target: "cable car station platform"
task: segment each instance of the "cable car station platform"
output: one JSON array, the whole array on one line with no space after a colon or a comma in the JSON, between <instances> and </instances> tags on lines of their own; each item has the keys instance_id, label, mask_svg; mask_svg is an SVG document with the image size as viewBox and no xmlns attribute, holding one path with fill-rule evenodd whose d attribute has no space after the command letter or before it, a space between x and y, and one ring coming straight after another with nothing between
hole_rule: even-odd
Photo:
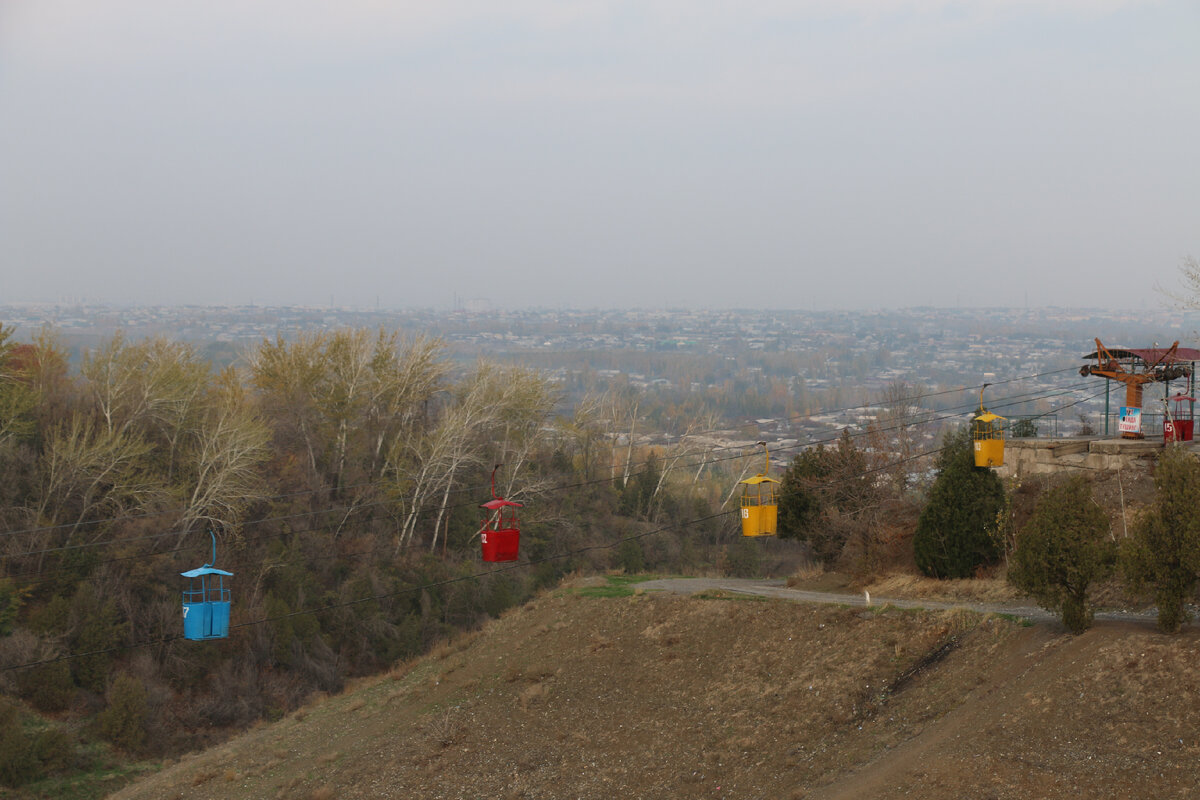
<instances>
[{"instance_id":1,"label":"cable car station platform","mask_svg":"<svg viewBox=\"0 0 1200 800\"><path fill-rule=\"evenodd\" d=\"M1161 439L1125 439L1110 437L1071 437L1067 438L1045 439L1007 439L1004 465L994 468L1000 478L1056 473L1062 471L1077 472L1080 468L1101 471L1111 471L1147 467L1168 444ZM1170 443L1200 455L1200 441Z\"/></svg>"}]
</instances>

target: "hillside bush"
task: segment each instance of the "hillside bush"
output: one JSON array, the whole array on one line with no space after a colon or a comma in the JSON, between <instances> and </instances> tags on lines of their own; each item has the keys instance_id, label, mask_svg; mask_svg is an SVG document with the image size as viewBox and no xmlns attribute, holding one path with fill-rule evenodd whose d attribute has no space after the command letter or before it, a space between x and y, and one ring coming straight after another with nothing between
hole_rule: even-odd
<instances>
[{"instance_id":1,"label":"hillside bush","mask_svg":"<svg viewBox=\"0 0 1200 800\"><path fill-rule=\"evenodd\" d=\"M20 710L13 704L0 701L0 785L17 787L51 772L59 771L68 766L74 754L71 737L56 727L48 727L36 732L23 722ZM8 796L1 791L0 796Z\"/></svg>"},{"instance_id":2,"label":"hillside bush","mask_svg":"<svg viewBox=\"0 0 1200 800\"><path fill-rule=\"evenodd\" d=\"M820 521L822 503L815 487L817 483L827 480L832 468L830 455L822 444L798 453L783 474L778 492L778 536L782 539L799 539L808 543L816 557L827 562L837 555L835 543L822 540Z\"/></svg>"},{"instance_id":3,"label":"hillside bush","mask_svg":"<svg viewBox=\"0 0 1200 800\"><path fill-rule=\"evenodd\" d=\"M1093 500L1089 484L1083 476L1077 476L1046 493L1037 504L1032 517L1020 532L1008 572L1008 579L1013 585L1036 598L1041 607L1060 613L1065 626L1077 635L1091 626L1094 613L1087 599L1089 585L1113 572L1116 562L1116 544L1109 536L1109 520L1104 510Z\"/></svg>"},{"instance_id":4,"label":"hillside bush","mask_svg":"<svg viewBox=\"0 0 1200 800\"><path fill-rule=\"evenodd\" d=\"M1001 548L993 531L1005 497L1004 486L992 470L975 467L969 428L963 427L946 435L938 463L937 476L931 488L928 501L920 514L913 540L914 556L918 568L927 575L938 578L971 578L980 567L994 563L999 557Z\"/></svg>"},{"instance_id":5,"label":"hillside bush","mask_svg":"<svg viewBox=\"0 0 1200 800\"><path fill-rule=\"evenodd\" d=\"M20 671L16 678L21 696L28 700L39 711L54 712L66 709L74 695L75 687L71 677L69 662L63 660L52 662Z\"/></svg>"},{"instance_id":6,"label":"hillside bush","mask_svg":"<svg viewBox=\"0 0 1200 800\"><path fill-rule=\"evenodd\" d=\"M40 765L33 749L33 743L23 730L16 708L8 703L0 703L0 784L12 787L18 786L35 776Z\"/></svg>"},{"instance_id":7,"label":"hillside bush","mask_svg":"<svg viewBox=\"0 0 1200 800\"><path fill-rule=\"evenodd\" d=\"M71 652L80 654L70 662L72 674L77 684L98 694L103 693L106 687L115 649L121 644L128 628L127 624L119 621L119 613L115 602L111 598L102 602L94 586L89 581L79 585L71 605L71 631L67 639Z\"/></svg>"},{"instance_id":8,"label":"hillside bush","mask_svg":"<svg viewBox=\"0 0 1200 800\"><path fill-rule=\"evenodd\" d=\"M867 467L865 454L854 443L847 430L843 430L836 447L826 448L823 444L803 451L796 456L783 475L778 496L778 536L782 539L797 539L807 544L813 556L828 565L839 559L848 541L872 522L862 513L878 501L878 492Z\"/></svg>"},{"instance_id":9,"label":"hillside bush","mask_svg":"<svg viewBox=\"0 0 1200 800\"><path fill-rule=\"evenodd\" d=\"M0 579L0 636L6 636L11 634L13 629L13 623L23 602L23 592L16 588L9 579Z\"/></svg>"},{"instance_id":10,"label":"hillside bush","mask_svg":"<svg viewBox=\"0 0 1200 800\"><path fill-rule=\"evenodd\" d=\"M623 571L628 574L635 574L644 572L646 567L643 547L641 541L637 539L628 539L622 542L618 550L618 560Z\"/></svg>"},{"instance_id":11,"label":"hillside bush","mask_svg":"<svg viewBox=\"0 0 1200 800\"><path fill-rule=\"evenodd\" d=\"M102 737L128 752L135 753L141 751L145 744L148 707L146 690L141 680L126 673L119 673L108 691L108 707L97 716L97 727Z\"/></svg>"},{"instance_id":12,"label":"hillside bush","mask_svg":"<svg viewBox=\"0 0 1200 800\"><path fill-rule=\"evenodd\" d=\"M1134 526L1131 536L1123 542L1121 557L1122 569L1132 589L1152 588L1158 611L1158 625L1164 632L1175 633L1187 618L1184 603L1194 596L1200 575L1200 517L1196 510L1196 498L1200 496L1200 462L1177 446L1165 449L1157 462L1154 475L1156 493L1153 504Z\"/></svg>"}]
</instances>

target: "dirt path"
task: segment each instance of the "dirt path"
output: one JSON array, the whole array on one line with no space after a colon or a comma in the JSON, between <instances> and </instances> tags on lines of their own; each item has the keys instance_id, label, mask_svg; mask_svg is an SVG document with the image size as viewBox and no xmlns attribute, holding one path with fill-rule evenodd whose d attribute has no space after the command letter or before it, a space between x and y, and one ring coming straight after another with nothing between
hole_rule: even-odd
<instances>
[{"instance_id":1,"label":"dirt path","mask_svg":"<svg viewBox=\"0 0 1200 800\"><path fill-rule=\"evenodd\" d=\"M643 590L690 594L707 591L724 591L808 603L832 604L858 607L890 605L897 608L937 610L965 609L981 613L993 613L1010 615L1038 622L1052 622L1058 619L1057 615L1035 606L1009 603L984 603L964 601L939 601L927 599L908 599L858 593L840 593L789 588L783 580L723 578L670 578L647 581L637 585ZM1155 617L1152 610L1135 612L1127 611L1106 611L1095 614L1098 621L1154 623Z\"/></svg>"}]
</instances>

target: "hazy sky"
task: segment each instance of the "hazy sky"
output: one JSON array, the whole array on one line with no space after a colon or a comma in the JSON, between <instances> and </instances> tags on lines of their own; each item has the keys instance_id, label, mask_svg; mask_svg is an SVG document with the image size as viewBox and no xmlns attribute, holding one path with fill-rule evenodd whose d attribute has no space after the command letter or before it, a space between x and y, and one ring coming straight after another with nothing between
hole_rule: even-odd
<instances>
[{"instance_id":1,"label":"hazy sky","mask_svg":"<svg viewBox=\"0 0 1200 800\"><path fill-rule=\"evenodd\" d=\"M0 0L0 302L87 300L141 303L271 303L449 307L453 300L487 297L504 306L625 306L827 308L1052 304L1127 307L1162 304L1154 286L1175 287L1182 257L1200 254L1200 1L1111 0L634 0L337 0Z\"/></svg>"}]
</instances>

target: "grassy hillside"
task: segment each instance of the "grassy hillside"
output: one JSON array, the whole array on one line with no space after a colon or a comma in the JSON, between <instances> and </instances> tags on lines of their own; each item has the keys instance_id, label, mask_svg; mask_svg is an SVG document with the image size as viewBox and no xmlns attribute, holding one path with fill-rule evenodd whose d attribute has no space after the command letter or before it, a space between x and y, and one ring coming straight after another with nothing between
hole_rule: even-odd
<instances>
[{"instance_id":1,"label":"grassy hillside","mask_svg":"<svg viewBox=\"0 0 1200 800\"><path fill-rule=\"evenodd\" d=\"M639 594L630 586L593 590L575 585L543 596L474 634L215 748L186 758L116 794L117 798L240 798L511 797L515 798L708 797L1183 797L1193 790L1200 749L1200 638L1194 630L1169 638L1148 627L1103 624L1074 638L1055 628L969 613L850 609L728 597L712 593L686 597Z\"/></svg>"}]
</instances>

